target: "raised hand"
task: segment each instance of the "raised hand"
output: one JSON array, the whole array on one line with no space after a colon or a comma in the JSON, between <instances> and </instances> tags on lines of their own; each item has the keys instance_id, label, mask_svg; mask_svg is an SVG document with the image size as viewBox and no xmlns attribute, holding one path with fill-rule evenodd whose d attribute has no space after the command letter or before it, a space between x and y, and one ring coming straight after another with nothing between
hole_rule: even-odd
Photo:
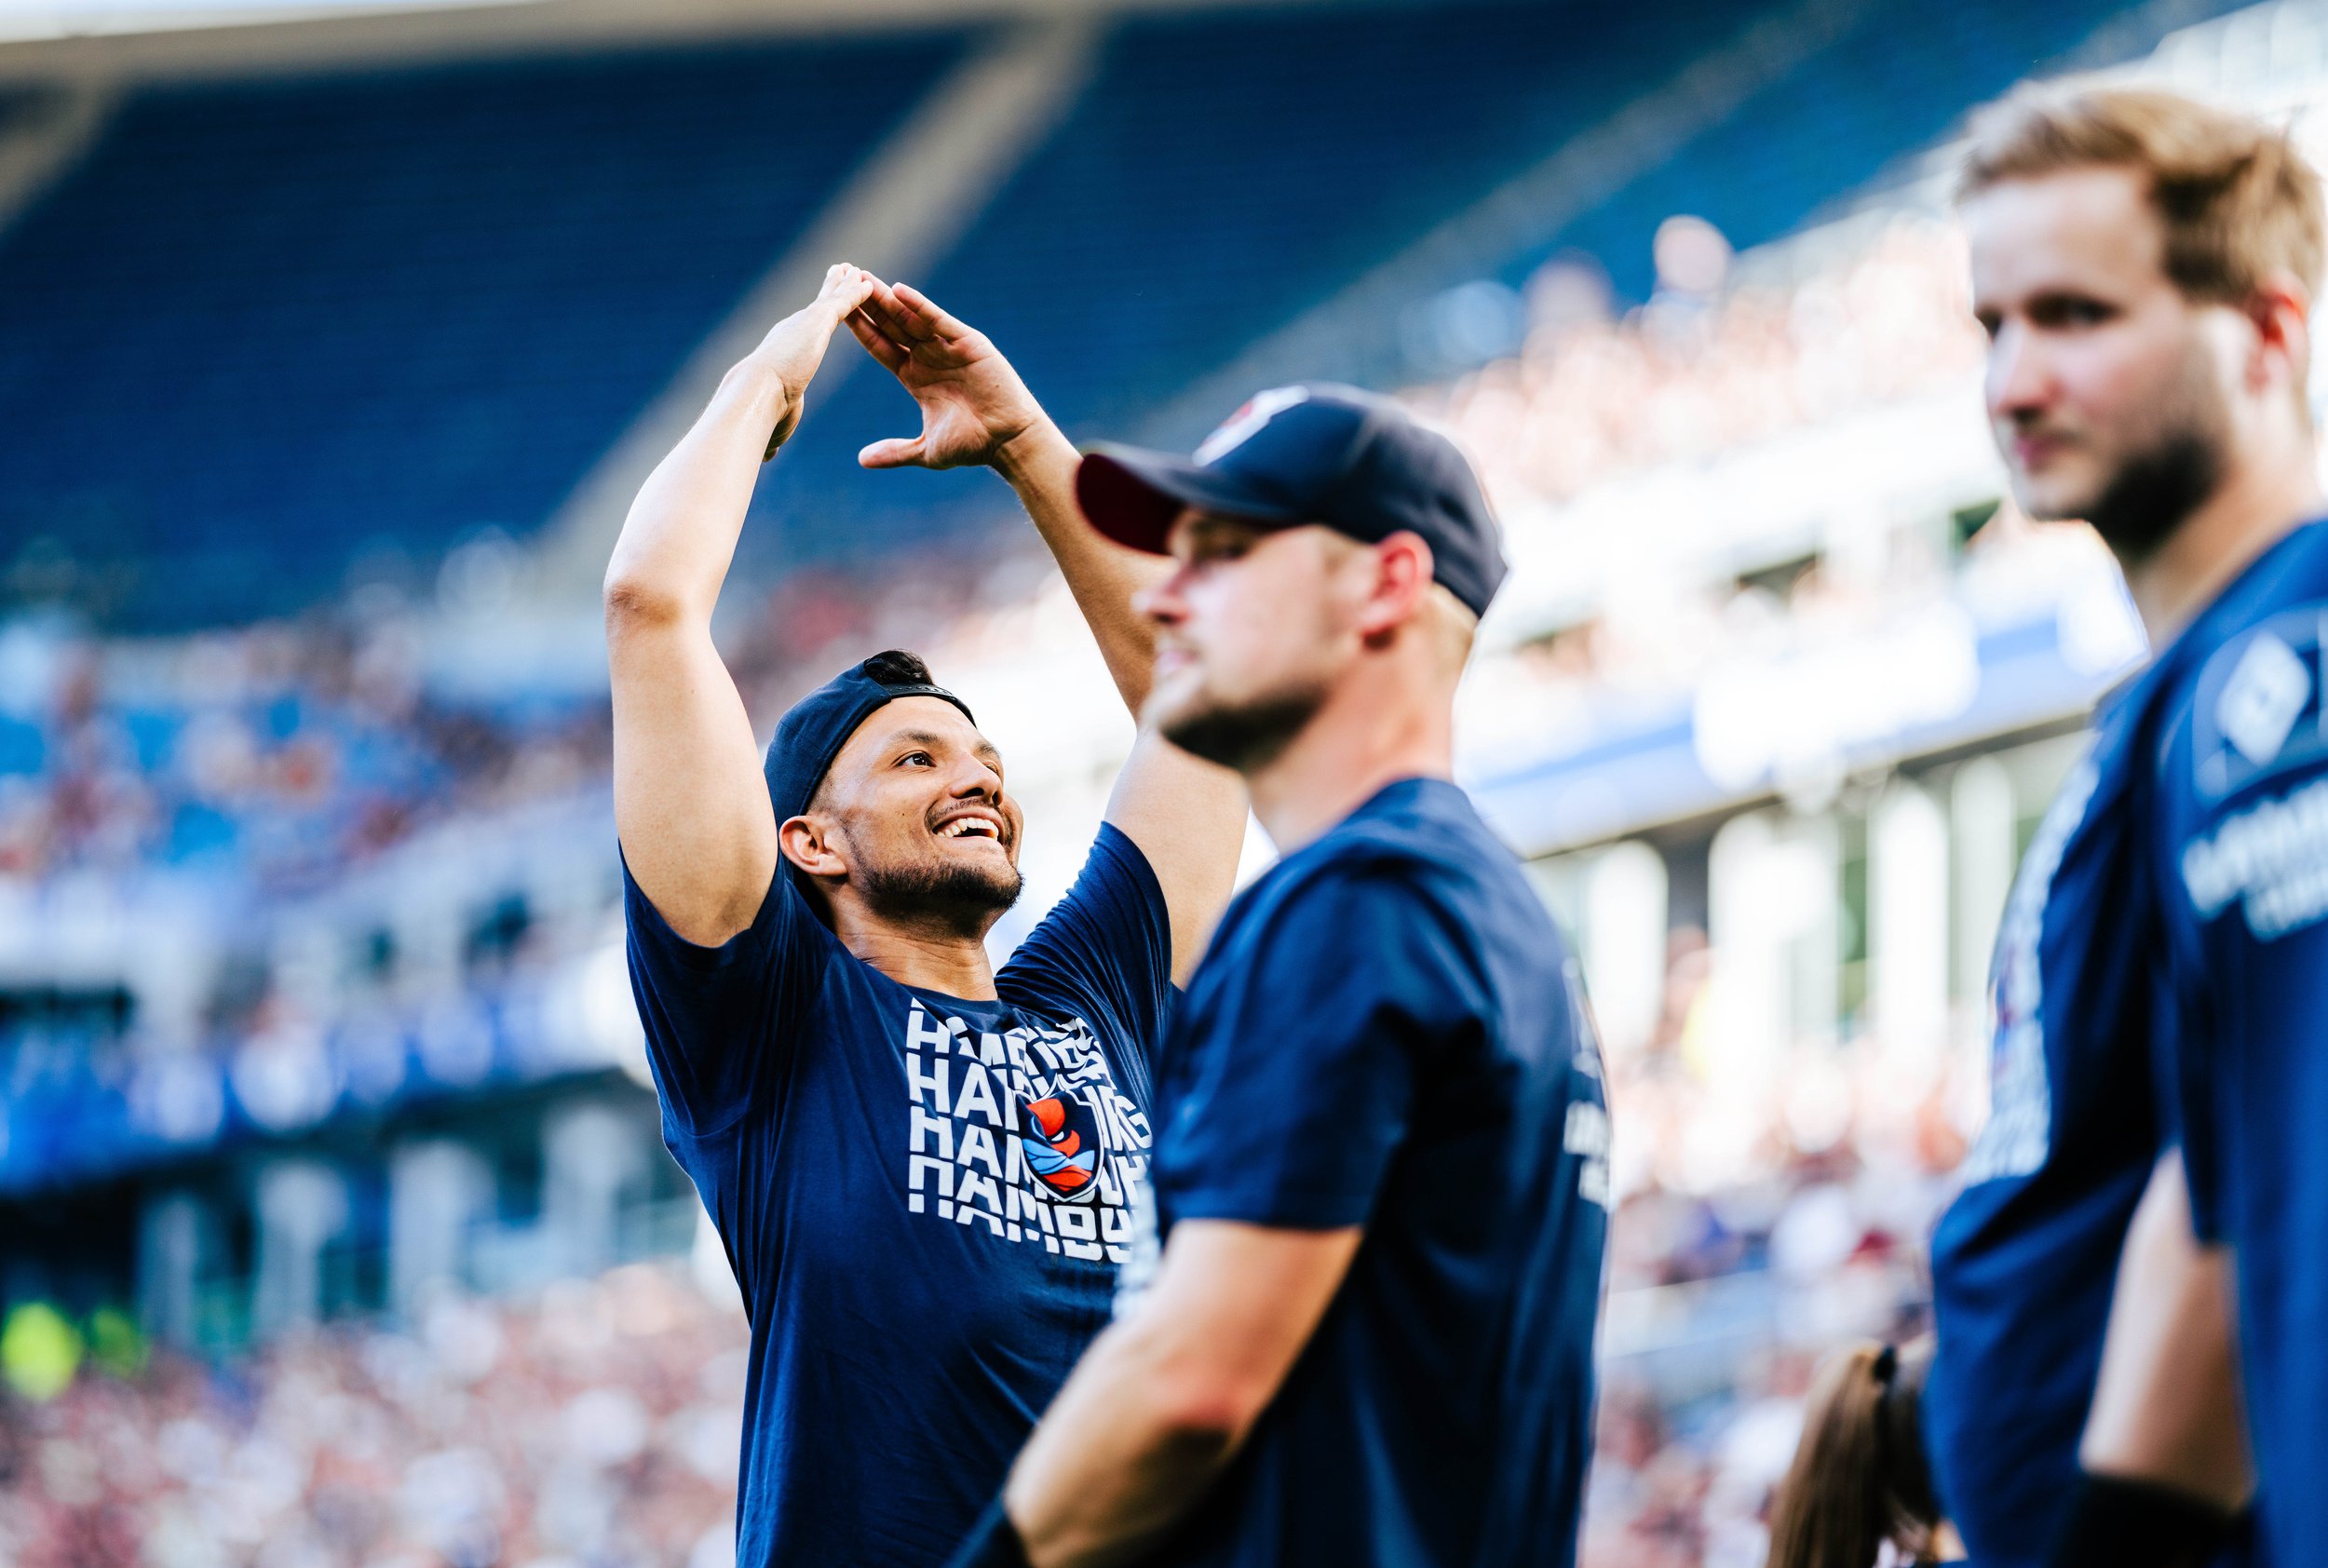
<instances>
[{"instance_id":1,"label":"raised hand","mask_svg":"<svg viewBox=\"0 0 2328 1568\"><path fill-rule=\"evenodd\" d=\"M751 357L774 372L782 386L783 399L762 459L765 461L787 440L799 423L805 390L823 359L832 333L843 321L860 310L879 285L871 274L843 262L829 268L818 297L808 305L775 324Z\"/></svg>"},{"instance_id":2,"label":"raised hand","mask_svg":"<svg viewBox=\"0 0 2328 1568\"><path fill-rule=\"evenodd\" d=\"M935 468L999 464L1014 441L1047 429L1049 422L1020 376L986 336L949 315L911 286L874 284L862 307L847 318L850 329L873 357L894 373L920 407L924 425L920 436L879 440L860 451L859 465L873 469L914 466Z\"/></svg>"}]
</instances>

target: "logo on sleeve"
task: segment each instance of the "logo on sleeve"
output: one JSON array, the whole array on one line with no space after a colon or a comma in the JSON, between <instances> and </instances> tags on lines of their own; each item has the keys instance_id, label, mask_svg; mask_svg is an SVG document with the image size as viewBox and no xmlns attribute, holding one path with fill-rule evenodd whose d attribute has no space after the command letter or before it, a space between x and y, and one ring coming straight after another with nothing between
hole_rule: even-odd
<instances>
[{"instance_id":1,"label":"logo on sleeve","mask_svg":"<svg viewBox=\"0 0 2328 1568\"><path fill-rule=\"evenodd\" d=\"M2217 651L2200 673L2192 715L2194 781L2202 798L2216 801L2256 781L2328 755L2328 710L2323 710L2321 676L2328 606L2315 605L2281 613Z\"/></svg>"},{"instance_id":2,"label":"logo on sleeve","mask_svg":"<svg viewBox=\"0 0 2328 1568\"><path fill-rule=\"evenodd\" d=\"M2225 738L2253 765L2266 767L2277 757L2311 695L2312 678L2303 660L2283 642L2267 632L2254 637L2237 664L2215 703L2215 720Z\"/></svg>"}]
</instances>

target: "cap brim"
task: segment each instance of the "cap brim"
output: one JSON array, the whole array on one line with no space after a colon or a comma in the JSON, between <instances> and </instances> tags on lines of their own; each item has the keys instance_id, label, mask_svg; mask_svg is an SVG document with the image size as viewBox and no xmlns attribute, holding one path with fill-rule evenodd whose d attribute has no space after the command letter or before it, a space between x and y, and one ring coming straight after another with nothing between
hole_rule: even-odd
<instances>
[{"instance_id":1,"label":"cap brim","mask_svg":"<svg viewBox=\"0 0 2328 1568\"><path fill-rule=\"evenodd\" d=\"M1184 509L1194 507L1278 527L1300 520L1298 514L1238 482L1230 475L1172 454L1105 443L1088 448L1076 476L1076 501L1088 520L1104 536L1135 549L1153 554L1167 553L1166 543L1171 525Z\"/></svg>"}]
</instances>

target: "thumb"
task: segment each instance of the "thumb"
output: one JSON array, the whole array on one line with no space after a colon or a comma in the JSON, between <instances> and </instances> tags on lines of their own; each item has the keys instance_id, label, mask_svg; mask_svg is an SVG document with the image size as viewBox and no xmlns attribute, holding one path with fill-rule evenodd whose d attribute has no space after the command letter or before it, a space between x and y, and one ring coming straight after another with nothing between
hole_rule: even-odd
<instances>
[{"instance_id":1,"label":"thumb","mask_svg":"<svg viewBox=\"0 0 2328 1568\"><path fill-rule=\"evenodd\" d=\"M858 457L861 466L868 469L892 468L925 464L927 456L927 449L923 438L911 439L893 438L874 442L862 449Z\"/></svg>"}]
</instances>

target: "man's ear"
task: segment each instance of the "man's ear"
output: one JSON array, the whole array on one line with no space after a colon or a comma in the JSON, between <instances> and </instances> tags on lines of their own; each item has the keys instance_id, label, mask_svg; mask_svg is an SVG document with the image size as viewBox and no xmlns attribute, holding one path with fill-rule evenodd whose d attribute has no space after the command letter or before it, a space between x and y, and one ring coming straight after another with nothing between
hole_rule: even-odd
<instances>
[{"instance_id":1,"label":"man's ear","mask_svg":"<svg viewBox=\"0 0 2328 1568\"><path fill-rule=\"evenodd\" d=\"M2310 357L2308 291L2292 274L2275 273L2265 277L2248 301L2245 313L2256 332L2255 351L2250 362L2249 379L2259 390L2271 381L2276 367L2282 364L2300 401L2306 394L2304 382Z\"/></svg>"},{"instance_id":2,"label":"man's ear","mask_svg":"<svg viewBox=\"0 0 2328 1568\"><path fill-rule=\"evenodd\" d=\"M821 823L807 815L797 815L779 825L779 851L782 857L812 878L846 878L848 863L833 835L829 835Z\"/></svg>"},{"instance_id":3,"label":"man's ear","mask_svg":"<svg viewBox=\"0 0 2328 1568\"><path fill-rule=\"evenodd\" d=\"M1418 614L1433 584L1434 558L1429 545L1417 534L1401 530L1371 547L1374 569L1374 579L1359 625L1362 636L1372 642L1387 637Z\"/></svg>"}]
</instances>

